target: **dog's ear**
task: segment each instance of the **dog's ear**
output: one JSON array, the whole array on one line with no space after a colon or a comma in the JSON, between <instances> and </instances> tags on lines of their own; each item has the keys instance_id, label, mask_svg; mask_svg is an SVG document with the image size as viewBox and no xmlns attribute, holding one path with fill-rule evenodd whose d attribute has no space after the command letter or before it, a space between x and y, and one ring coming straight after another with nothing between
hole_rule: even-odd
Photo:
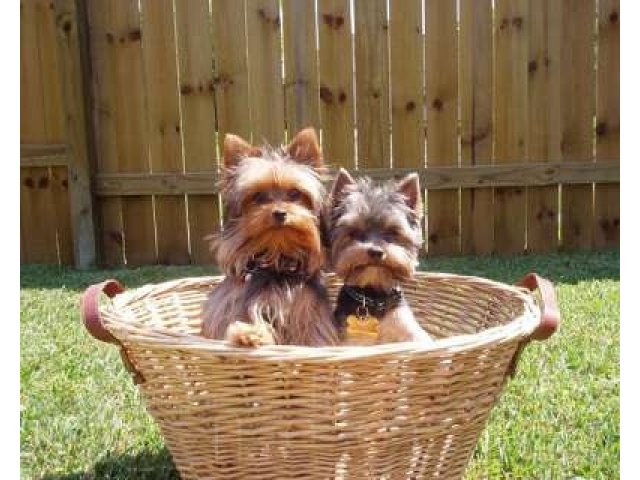
<instances>
[{"instance_id":1,"label":"dog's ear","mask_svg":"<svg viewBox=\"0 0 640 480\"><path fill-rule=\"evenodd\" d=\"M262 155L261 149L250 144L240 137L233 134L226 134L224 139L223 152L224 167L229 168L233 168L242 158L251 157L258 157Z\"/></svg>"},{"instance_id":2,"label":"dog's ear","mask_svg":"<svg viewBox=\"0 0 640 480\"><path fill-rule=\"evenodd\" d=\"M344 193L345 187L349 185L355 184L355 181L348 171L343 168L340 168L336 177L333 184L330 196L331 203L334 205L338 203L341 199Z\"/></svg>"},{"instance_id":3,"label":"dog's ear","mask_svg":"<svg viewBox=\"0 0 640 480\"><path fill-rule=\"evenodd\" d=\"M396 186L396 190L404 196L406 205L410 208L420 217L422 216L422 203L420 186L419 181L419 175L416 173L411 173L399 180Z\"/></svg>"},{"instance_id":4,"label":"dog's ear","mask_svg":"<svg viewBox=\"0 0 640 480\"><path fill-rule=\"evenodd\" d=\"M289 157L295 160L296 162L305 164L318 169L324 165L323 160L322 152L315 129L311 126L298 132L289 144L284 148Z\"/></svg>"}]
</instances>

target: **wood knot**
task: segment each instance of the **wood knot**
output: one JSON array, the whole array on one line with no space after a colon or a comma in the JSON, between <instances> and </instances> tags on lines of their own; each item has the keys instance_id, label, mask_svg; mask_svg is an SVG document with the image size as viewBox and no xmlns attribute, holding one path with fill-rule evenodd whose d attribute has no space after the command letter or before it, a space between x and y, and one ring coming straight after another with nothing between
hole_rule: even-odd
<instances>
[{"instance_id":1,"label":"wood knot","mask_svg":"<svg viewBox=\"0 0 640 480\"><path fill-rule=\"evenodd\" d=\"M35 185L33 179L30 177L29 177L24 180L24 185L28 188L32 189Z\"/></svg>"},{"instance_id":2,"label":"wood knot","mask_svg":"<svg viewBox=\"0 0 640 480\"><path fill-rule=\"evenodd\" d=\"M436 98L432 103L432 106L435 110L440 111L441 111L443 107L443 103L441 99L440 98Z\"/></svg>"},{"instance_id":3,"label":"wood knot","mask_svg":"<svg viewBox=\"0 0 640 480\"><path fill-rule=\"evenodd\" d=\"M123 245L123 236L121 232L115 231L109 231L107 234L108 238L112 241L116 243L121 246Z\"/></svg>"},{"instance_id":4,"label":"wood knot","mask_svg":"<svg viewBox=\"0 0 640 480\"><path fill-rule=\"evenodd\" d=\"M596 128L596 135L599 136L604 136L607 132L607 126L606 122L602 121L601 121L597 123Z\"/></svg>"},{"instance_id":5,"label":"wood knot","mask_svg":"<svg viewBox=\"0 0 640 480\"><path fill-rule=\"evenodd\" d=\"M43 189L48 187L49 183L49 181L48 177L44 176L42 177L40 177L38 181L38 188Z\"/></svg>"},{"instance_id":6,"label":"wood knot","mask_svg":"<svg viewBox=\"0 0 640 480\"><path fill-rule=\"evenodd\" d=\"M405 106L405 110L408 112L415 110L416 106L415 102L413 101L408 101Z\"/></svg>"},{"instance_id":7,"label":"wood knot","mask_svg":"<svg viewBox=\"0 0 640 480\"><path fill-rule=\"evenodd\" d=\"M63 31L67 34L71 31L72 25L70 20L65 20L62 26Z\"/></svg>"},{"instance_id":8,"label":"wood knot","mask_svg":"<svg viewBox=\"0 0 640 480\"><path fill-rule=\"evenodd\" d=\"M536 60L531 60L528 64L528 71L531 75L532 74L536 72L538 68L538 64Z\"/></svg>"},{"instance_id":9,"label":"wood knot","mask_svg":"<svg viewBox=\"0 0 640 480\"><path fill-rule=\"evenodd\" d=\"M175 125L175 129L174 127L176 133L180 133L181 130L180 125Z\"/></svg>"},{"instance_id":10,"label":"wood knot","mask_svg":"<svg viewBox=\"0 0 640 480\"><path fill-rule=\"evenodd\" d=\"M324 21L328 26L337 30L338 29L344 24L344 17L340 15L327 14L323 14L323 19Z\"/></svg>"},{"instance_id":11,"label":"wood knot","mask_svg":"<svg viewBox=\"0 0 640 480\"><path fill-rule=\"evenodd\" d=\"M66 190L67 188L68 190L68 181L67 179L63 179L61 182L62 187Z\"/></svg>"},{"instance_id":12,"label":"wood knot","mask_svg":"<svg viewBox=\"0 0 640 480\"><path fill-rule=\"evenodd\" d=\"M380 96L380 92L376 91L373 91L372 94L372 96L374 99L378 99Z\"/></svg>"},{"instance_id":13,"label":"wood knot","mask_svg":"<svg viewBox=\"0 0 640 480\"><path fill-rule=\"evenodd\" d=\"M348 96L344 93L346 92L341 91L338 97L339 104L340 103L344 103L346 101L347 97Z\"/></svg>"},{"instance_id":14,"label":"wood knot","mask_svg":"<svg viewBox=\"0 0 640 480\"><path fill-rule=\"evenodd\" d=\"M521 29L523 24L523 18L519 16L512 18L512 23L517 29Z\"/></svg>"},{"instance_id":15,"label":"wood knot","mask_svg":"<svg viewBox=\"0 0 640 480\"><path fill-rule=\"evenodd\" d=\"M550 219L554 217L555 215L554 211L544 206L537 212L536 218L541 221L542 221L545 217Z\"/></svg>"},{"instance_id":16,"label":"wood knot","mask_svg":"<svg viewBox=\"0 0 640 480\"><path fill-rule=\"evenodd\" d=\"M502 20L499 26L500 31L501 30L505 30L504 29L508 28L509 24L509 20L505 18L505 19Z\"/></svg>"},{"instance_id":17,"label":"wood knot","mask_svg":"<svg viewBox=\"0 0 640 480\"><path fill-rule=\"evenodd\" d=\"M187 95L192 93L193 91L193 87L189 84L185 84L180 87L180 93L184 95Z\"/></svg>"},{"instance_id":18,"label":"wood knot","mask_svg":"<svg viewBox=\"0 0 640 480\"><path fill-rule=\"evenodd\" d=\"M105 36L106 38L107 43L112 44L114 43L114 36L112 33L108 32L107 32Z\"/></svg>"},{"instance_id":19,"label":"wood knot","mask_svg":"<svg viewBox=\"0 0 640 480\"><path fill-rule=\"evenodd\" d=\"M214 85L218 85L224 88L224 87L229 86L234 84L234 81L226 74L224 72L213 78L212 85L212 86L210 90L213 91L213 87Z\"/></svg>"},{"instance_id":20,"label":"wood knot","mask_svg":"<svg viewBox=\"0 0 640 480\"><path fill-rule=\"evenodd\" d=\"M273 25L275 27L279 27L280 25L280 20L279 16L271 16L262 8L261 8L257 10L259 17L266 22Z\"/></svg>"},{"instance_id":21,"label":"wood knot","mask_svg":"<svg viewBox=\"0 0 640 480\"><path fill-rule=\"evenodd\" d=\"M128 34L128 37L129 41L139 41L141 38L141 30L139 29L133 29L135 30L131 30Z\"/></svg>"},{"instance_id":22,"label":"wood knot","mask_svg":"<svg viewBox=\"0 0 640 480\"><path fill-rule=\"evenodd\" d=\"M328 104L332 104L333 102L333 94L331 90L327 87L323 85L323 86L320 87L319 93L321 100Z\"/></svg>"},{"instance_id":23,"label":"wood knot","mask_svg":"<svg viewBox=\"0 0 640 480\"><path fill-rule=\"evenodd\" d=\"M608 18L609 18L610 23L615 24L618 22L619 18L619 13L615 10L610 13Z\"/></svg>"},{"instance_id":24,"label":"wood knot","mask_svg":"<svg viewBox=\"0 0 640 480\"><path fill-rule=\"evenodd\" d=\"M610 229L610 224L608 219L604 218L599 220L599 225L602 230L607 231Z\"/></svg>"},{"instance_id":25,"label":"wood knot","mask_svg":"<svg viewBox=\"0 0 640 480\"><path fill-rule=\"evenodd\" d=\"M438 241L438 234L434 233L433 233L428 236L428 238L429 242L433 243L437 243Z\"/></svg>"}]
</instances>

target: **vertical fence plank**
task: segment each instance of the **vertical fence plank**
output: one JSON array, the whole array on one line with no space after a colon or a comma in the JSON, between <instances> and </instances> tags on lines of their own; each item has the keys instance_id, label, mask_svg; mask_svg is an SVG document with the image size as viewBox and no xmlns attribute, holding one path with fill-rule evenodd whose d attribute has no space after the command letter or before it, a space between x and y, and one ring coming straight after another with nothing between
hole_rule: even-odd
<instances>
[{"instance_id":1,"label":"vertical fence plank","mask_svg":"<svg viewBox=\"0 0 640 480\"><path fill-rule=\"evenodd\" d=\"M527 94L528 66L528 38L530 27L528 0L496 0L495 5L494 35L495 47L495 93L495 135L494 164L512 163L523 163L527 158L528 98ZM525 187L494 188L494 239L495 251L503 253L519 253L525 249L526 208Z\"/></svg>"},{"instance_id":2,"label":"vertical fence plank","mask_svg":"<svg viewBox=\"0 0 640 480\"><path fill-rule=\"evenodd\" d=\"M562 82L563 133L561 142L564 161L593 161L593 153L595 101L595 63L594 52L595 0L567 0L562 2L563 12L562 67L563 65ZM593 184L586 185L563 185L561 202L562 214L562 248L573 249L585 249L593 246Z\"/></svg>"},{"instance_id":3,"label":"vertical fence plank","mask_svg":"<svg viewBox=\"0 0 640 480\"><path fill-rule=\"evenodd\" d=\"M390 164L389 73L387 7L387 0L355 0L354 5L355 36L356 94L356 118L358 163L358 168L388 168Z\"/></svg>"},{"instance_id":4,"label":"vertical fence plank","mask_svg":"<svg viewBox=\"0 0 640 480\"><path fill-rule=\"evenodd\" d=\"M251 0L246 3L246 15L249 70L249 100L251 112L251 124L253 141L258 144L265 142L275 146L282 144L284 140L284 91L282 74L281 23L278 0Z\"/></svg>"},{"instance_id":5,"label":"vertical fence plank","mask_svg":"<svg viewBox=\"0 0 640 480\"><path fill-rule=\"evenodd\" d=\"M55 25L55 15L54 4L47 0L36 0L35 5L36 25L39 47L39 61L41 65L43 96L43 111L46 135L46 140L52 143L64 143L65 135L60 66L58 56Z\"/></svg>"},{"instance_id":6,"label":"vertical fence plank","mask_svg":"<svg viewBox=\"0 0 640 480\"><path fill-rule=\"evenodd\" d=\"M422 0L401 0L389 2L389 42L390 60L391 118L392 132L391 145L392 167L397 168L423 168L425 164L425 134L424 111L424 40L422 34ZM421 226L425 231L424 217Z\"/></svg>"},{"instance_id":7,"label":"vertical fence plank","mask_svg":"<svg viewBox=\"0 0 640 480\"><path fill-rule=\"evenodd\" d=\"M64 143L64 118L62 106L62 91L56 39L54 4L41 0L21 1L21 91L21 116L24 120L21 124L21 142L38 143ZM21 168L21 200L26 206L21 211L21 226L26 235L24 242L25 258L34 263L69 263L68 251L71 244L69 221L68 199L65 193L53 188L52 176L50 168ZM64 258L59 257L58 238L61 242Z\"/></svg>"},{"instance_id":8,"label":"vertical fence plank","mask_svg":"<svg viewBox=\"0 0 640 480\"><path fill-rule=\"evenodd\" d=\"M316 46L317 29L314 0L283 0L283 25L284 47L285 83L285 116L286 126L289 138L302 128L310 126L320 129L318 61Z\"/></svg>"},{"instance_id":9,"label":"vertical fence plank","mask_svg":"<svg viewBox=\"0 0 640 480\"><path fill-rule=\"evenodd\" d=\"M21 143L32 143L43 142L46 134L43 110L44 104L41 67L39 62L38 39L38 33L35 18L36 3L32 0L22 0L20 4L20 103L21 107L20 124L20 131Z\"/></svg>"},{"instance_id":10,"label":"vertical fence plank","mask_svg":"<svg viewBox=\"0 0 640 480\"><path fill-rule=\"evenodd\" d=\"M424 58L421 20L422 12L421 0L390 1L390 27L390 56L391 109L393 166L400 168L423 168L425 153L423 80L424 76Z\"/></svg>"},{"instance_id":11,"label":"vertical fence plank","mask_svg":"<svg viewBox=\"0 0 640 480\"><path fill-rule=\"evenodd\" d=\"M596 146L596 162L620 163L620 4L619 0L599 0L598 23L597 97ZM620 238L620 184L595 184L595 246L600 248L619 246Z\"/></svg>"},{"instance_id":12,"label":"vertical fence plank","mask_svg":"<svg viewBox=\"0 0 640 480\"><path fill-rule=\"evenodd\" d=\"M112 3L113 25L112 42L108 44L115 50L116 92L116 104L115 121L120 172L133 173L145 173L149 171L147 110L142 49L142 34L138 3L127 0L119 0ZM137 265L155 263L157 258L152 200L151 196L132 196L123 198L123 220L126 262L131 265Z\"/></svg>"},{"instance_id":13,"label":"vertical fence plank","mask_svg":"<svg viewBox=\"0 0 640 480\"><path fill-rule=\"evenodd\" d=\"M53 143L66 143L66 134L63 104L62 74L57 45L56 18L55 4L49 1L41 1L36 3L36 19L39 41L39 60L41 64L46 140ZM67 167L56 167L50 169L48 173L49 182L47 188L51 204L48 208L52 214L40 220L55 230L55 241L56 255L50 260L55 263L73 264L73 238L71 233Z\"/></svg>"},{"instance_id":14,"label":"vertical fence plank","mask_svg":"<svg viewBox=\"0 0 640 480\"><path fill-rule=\"evenodd\" d=\"M318 0L319 55L320 85L319 91L321 108L322 128L322 140L324 155L328 162L351 168L355 167L354 146L354 111L352 45L350 4L349 0Z\"/></svg>"},{"instance_id":15,"label":"vertical fence plank","mask_svg":"<svg viewBox=\"0 0 640 480\"><path fill-rule=\"evenodd\" d=\"M119 172L116 121L116 100L118 89L116 79L116 51L113 44L115 39L113 24L112 3L102 0L87 3L92 66L92 76L91 81L94 100L93 125L95 134L97 171L101 173L115 173ZM124 263L124 229L122 219L122 197L103 197L98 200L97 210L99 221L99 239L98 243L101 263L107 265L116 265Z\"/></svg>"},{"instance_id":16,"label":"vertical fence plank","mask_svg":"<svg viewBox=\"0 0 640 480\"><path fill-rule=\"evenodd\" d=\"M456 0L427 0L425 5L426 23L426 40L425 61L427 119L427 166L458 166L458 69L457 54L458 46ZM427 191L427 210L428 250L429 254L454 254L460 252L459 197L459 189Z\"/></svg>"},{"instance_id":17,"label":"vertical fence plank","mask_svg":"<svg viewBox=\"0 0 640 480\"><path fill-rule=\"evenodd\" d=\"M208 0L198 0L189 2L176 2L176 26L178 42L178 60L181 101L182 130L185 167L186 172L209 171L216 170L214 89L212 60L213 50L210 13ZM191 195L187 197L191 263L210 263L210 255L204 237L219 228L219 196L209 195Z\"/></svg>"},{"instance_id":18,"label":"vertical fence plank","mask_svg":"<svg viewBox=\"0 0 640 480\"><path fill-rule=\"evenodd\" d=\"M561 160L561 134L562 130L561 91L561 60L562 4L556 0L544 0L530 2L531 25L528 68L529 114L529 158L536 162L557 162ZM527 249L534 252L553 251L557 250L559 242L558 228L559 200L559 186L548 186L527 188Z\"/></svg>"},{"instance_id":19,"label":"vertical fence plank","mask_svg":"<svg viewBox=\"0 0 640 480\"><path fill-rule=\"evenodd\" d=\"M94 207L91 192L91 167L89 157L91 131L89 126L87 109L89 102L89 71L88 43L85 29L87 20L86 5L72 0L55 0L59 50L65 112L65 131L72 161L69 167L67 186L73 236L73 256L77 268L86 268L96 263L96 240L94 228Z\"/></svg>"},{"instance_id":20,"label":"vertical fence plank","mask_svg":"<svg viewBox=\"0 0 640 480\"><path fill-rule=\"evenodd\" d=\"M492 160L493 119L492 115L493 97L492 85L493 71L492 0L460 0L460 78L459 82L461 121L461 166L490 165ZM466 254L488 254L493 252L493 188L474 188L461 190L461 251Z\"/></svg>"},{"instance_id":21,"label":"vertical fence plank","mask_svg":"<svg viewBox=\"0 0 640 480\"><path fill-rule=\"evenodd\" d=\"M176 59L176 45L173 8L173 0L143 0L141 4L142 8L142 40L148 112L148 135L151 170L155 172L183 172L179 95ZM158 262L165 264L184 264L189 262L188 241L185 195L167 195L155 197L154 202L158 257Z\"/></svg>"},{"instance_id":22,"label":"vertical fence plank","mask_svg":"<svg viewBox=\"0 0 640 480\"><path fill-rule=\"evenodd\" d=\"M41 66L38 60L39 56L38 36L35 11L37 3L25 0L20 2L20 103L21 107L20 124L20 130L21 142L28 143L43 142L46 137L45 124L43 112L44 105ZM41 215L37 211L40 206L37 187L38 179L43 176L44 171L33 168L20 168L20 220L22 236L21 255L25 262L35 263L51 261L56 258L55 243L55 230L45 230L40 222Z\"/></svg>"},{"instance_id":23,"label":"vertical fence plank","mask_svg":"<svg viewBox=\"0 0 640 480\"><path fill-rule=\"evenodd\" d=\"M218 141L221 148L225 134L230 132L239 135L248 140L251 134L248 81L247 50L247 42L245 24L245 1L231 0L212 0L211 6L212 10L215 68L215 97L218 127Z\"/></svg>"}]
</instances>

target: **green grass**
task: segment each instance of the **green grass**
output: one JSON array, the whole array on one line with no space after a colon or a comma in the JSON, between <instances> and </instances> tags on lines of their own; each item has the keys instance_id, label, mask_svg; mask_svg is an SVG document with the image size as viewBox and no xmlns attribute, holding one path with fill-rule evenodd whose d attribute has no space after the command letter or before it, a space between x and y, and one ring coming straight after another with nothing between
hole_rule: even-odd
<instances>
[{"instance_id":1,"label":"green grass","mask_svg":"<svg viewBox=\"0 0 640 480\"><path fill-rule=\"evenodd\" d=\"M511 283L528 271L535 271L555 281L563 318L560 332L546 342L530 344L523 355L516 378L509 383L481 437L467 473L467 478L619 478L619 251L609 252L520 256L504 258L464 258L427 260L422 267L432 270L476 275ZM110 277L118 278L129 287L186 276L211 274L207 267L149 267L137 269L78 271L58 267L26 266L21 269L21 396L21 473L23 478L70 479L118 478L125 479L178 478L162 440L120 361L116 349L91 339L81 325L78 312L79 295L86 286Z\"/></svg>"}]
</instances>

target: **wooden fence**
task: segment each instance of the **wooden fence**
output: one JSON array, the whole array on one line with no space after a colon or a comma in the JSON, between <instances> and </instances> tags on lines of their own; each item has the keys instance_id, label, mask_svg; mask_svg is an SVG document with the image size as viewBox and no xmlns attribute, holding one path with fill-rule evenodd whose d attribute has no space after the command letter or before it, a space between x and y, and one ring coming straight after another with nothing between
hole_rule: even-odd
<instances>
[{"instance_id":1,"label":"wooden fence","mask_svg":"<svg viewBox=\"0 0 640 480\"><path fill-rule=\"evenodd\" d=\"M319 128L326 160L330 165L381 178L418 170L426 191L425 247L429 254L477 254L606 247L619 245L619 0L90 0L22 0L21 13L21 260L27 262L130 264L209 262L204 236L219 227L222 209L215 188L220 142L227 131L257 142L282 143L303 125Z\"/></svg>"}]
</instances>

